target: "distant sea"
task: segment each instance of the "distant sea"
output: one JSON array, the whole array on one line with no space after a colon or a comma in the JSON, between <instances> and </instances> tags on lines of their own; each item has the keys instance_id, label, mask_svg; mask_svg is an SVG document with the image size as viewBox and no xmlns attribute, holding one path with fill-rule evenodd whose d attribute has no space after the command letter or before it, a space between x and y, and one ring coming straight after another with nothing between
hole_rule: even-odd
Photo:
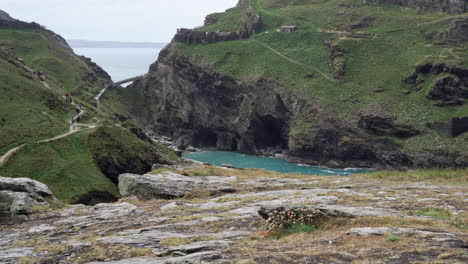
<instances>
[{"instance_id":1,"label":"distant sea","mask_svg":"<svg viewBox=\"0 0 468 264\"><path fill-rule=\"evenodd\" d=\"M150 65L156 61L161 50L161 48L133 48L129 47L125 48L105 47L75 47L72 45L74 52L79 55L83 55L90 58L110 74L114 82L117 81L147 73Z\"/></svg>"}]
</instances>

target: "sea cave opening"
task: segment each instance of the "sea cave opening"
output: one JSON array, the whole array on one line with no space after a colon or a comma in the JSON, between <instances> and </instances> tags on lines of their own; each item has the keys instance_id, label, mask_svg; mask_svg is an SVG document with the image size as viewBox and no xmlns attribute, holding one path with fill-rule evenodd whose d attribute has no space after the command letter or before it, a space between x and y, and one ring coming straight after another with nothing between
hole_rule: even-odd
<instances>
[{"instance_id":1,"label":"sea cave opening","mask_svg":"<svg viewBox=\"0 0 468 264\"><path fill-rule=\"evenodd\" d=\"M218 138L216 133L210 130L206 129L200 129L194 137L194 141L193 144L195 147L199 147L216 148Z\"/></svg>"},{"instance_id":2,"label":"sea cave opening","mask_svg":"<svg viewBox=\"0 0 468 264\"><path fill-rule=\"evenodd\" d=\"M283 120L269 116L265 116L259 118L253 125L253 130L255 142L256 147L260 149L265 148L276 147L285 148L287 145L287 141L284 137L285 128L285 124Z\"/></svg>"}]
</instances>

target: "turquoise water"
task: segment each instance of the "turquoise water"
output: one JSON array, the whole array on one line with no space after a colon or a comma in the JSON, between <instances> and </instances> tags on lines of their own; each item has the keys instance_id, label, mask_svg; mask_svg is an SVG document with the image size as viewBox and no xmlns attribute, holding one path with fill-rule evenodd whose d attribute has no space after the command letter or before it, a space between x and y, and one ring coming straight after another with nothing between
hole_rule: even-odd
<instances>
[{"instance_id":1,"label":"turquoise water","mask_svg":"<svg viewBox=\"0 0 468 264\"><path fill-rule=\"evenodd\" d=\"M370 172L366 169L334 169L289 163L282 159L255 156L243 154L235 152L211 150L204 151L191 153L183 153L183 157L203 162L207 162L219 166L223 164L229 164L239 168L257 168L286 173L310 174L315 175L338 175L345 176L358 173Z\"/></svg>"}]
</instances>

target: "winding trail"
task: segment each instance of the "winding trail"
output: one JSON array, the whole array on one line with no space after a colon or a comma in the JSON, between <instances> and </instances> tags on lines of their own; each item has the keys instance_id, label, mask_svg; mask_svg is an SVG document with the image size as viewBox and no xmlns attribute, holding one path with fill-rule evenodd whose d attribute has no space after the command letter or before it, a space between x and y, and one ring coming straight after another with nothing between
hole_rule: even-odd
<instances>
[{"instance_id":1,"label":"winding trail","mask_svg":"<svg viewBox=\"0 0 468 264\"><path fill-rule=\"evenodd\" d=\"M70 124L69 131L63 134L47 139L41 140L31 143L23 144L12 149L8 151L2 156L0 158L0 167L1 167L7 162L10 157L14 155L17 151L21 150L24 146L32 144L36 144L45 143L61 139L69 136L79 132L95 128L97 126L98 120L96 123L92 124L76 124L75 122L79 117L83 116L86 111L82 110L79 114L73 117L69 122Z\"/></svg>"},{"instance_id":2,"label":"winding trail","mask_svg":"<svg viewBox=\"0 0 468 264\"><path fill-rule=\"evenodd\" d=\"M334 83L337 83L337 81L326 74L317 68L311 65L308 65L304 63L298 61L291 58L290 58L279 51L275 49L267 44L263 42L258 40L252 39L253 41L258 43L264 46L272 51L279 56L295 64L306 68L310 68L315 71L317 72L330 81Z\"/></svg>"},{"instance_id":3,"label":"winding trail","mask_svg":"<svg viewBox=\"0 0 468 264\"><path fill-rule=\"evenodd\" d=\"M9 150L5 154L0 157L0 168L8 161L8 159L12 156L18 151L27 145L34 144L45 143L53 141L64 138L79 132L95 128L99 122L99 120L93 124L77 124L76 120L82 116L83 116L86 111L82 110L79 114L74 116L69 122L70 124L69 131L65 133L51 138L38 141L31 143L26 143ZM108 88L144 78L147 75L141 75L127 79L117 82L109 84L110 83L105 83L103 88L95 98L97 104L98 110L100 107L100 99L108 89ZM33 70L28 67L24 65L24 66L27 71L34 72ZM49 85L45 82L42 82L45 87L50 89ZM72 103L73 107L77 104Z\"/></svg>"}]
</instances>

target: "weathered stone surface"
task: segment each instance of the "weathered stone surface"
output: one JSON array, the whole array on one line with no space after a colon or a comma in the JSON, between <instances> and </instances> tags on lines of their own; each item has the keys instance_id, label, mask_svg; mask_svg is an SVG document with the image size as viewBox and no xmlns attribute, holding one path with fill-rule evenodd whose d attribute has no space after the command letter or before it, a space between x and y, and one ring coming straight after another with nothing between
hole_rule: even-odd
<instances>
[{"instance_id":1,"label":"weathered stone surface","mask_svg":"<svg viewBox=\"0 0 468 264\"><path fill-rule=\"evenodd\" d=\"M466 11L465 6L465 0L364 0L364 3L370 5L382 5L391 4L410 7L417 8L418 10L432 12L445 12L453 14L461 14Z\"/></svg>"},{"instance_id":2,"label":"weathered stone surface","mask_svg":"<svg viewBox=\"0 0 468 264\"><path fill-rule=\"evenodd\" d=\"M236 263L252 250L261 253L259 258L248 256L259 263L285 260L281 256L291 257L298 263L313 263L319 254L336 257L335 253L328 255L327 250L346 251L349 242L354 243L356 238L346 235L349 228L359 227L348 231L349 235L384 235L390 232L402 237L401 243L410 243L406 236L412 236L417 247L465 250L464 232L455 232L452 225L440 225L444 230L421 229L419 220L433 221L435 225L446 220L408 215L408 207L418 203L418 207L450 201L456 201L450 209L458 218L457 212L461 212L465 206L462 201L466 193L464 186L447 186L416 182L409 184L384 179L377 181L348 177L297 176L291 179L259 177L251 178L239 177L236 186L240 192L213 198L186 199L169 203L160 200L141 202L131 198L123 198L136 203L101 204L94 206L73 205L57 211L43 212L31 218L31 222L17 223L13 226L2 227L0 233L0 263L18 263L21 257L29 257L52 263L90 262L107 258L107 263ZM365 220L382 223L378 217L391 217L392 227L363 229L359 220L350 221L351 226L345 230L339 228L330 232L320 232L301 236L308 241L306 246L301 242L294 244L286 239L258 238L259 231L266 227L257 212L261 208L289 208L297 204L306 204L327 217L347 217L375 216ZM341 254L349 260L369 260L380 246L368 244L369 251L357 251ZM303 250L294 250L293 254L282 251L283 245L307 248L307 258L294 259ZM13 249L17 246L34 240L34 249ZM402 250L393 248L384 254L405 255ZM151 250L156 257L129 258L135 254L146 255ZM252 191L267 186L274 186L274 191ZM403 228L393 228L399 219L406 221ZM381 241L382 238L367 237L365 241ZM105 256L96 256L96 250L105 250ZM263 259L263 253L269 256L268 260ZM310 180L317 181L311 188ZM54 252L56 246L62 253ZM207 177L214 180L219 177ZM165 210L159 210L165 204ZM413 251L413 247L404 248ZM232 172L238 174L241 170Z\"/></svg>"},{"instance_id":3,"label":"weathered stone surface","mask_svg":"<svg viewBox=\"0 0 468 264\"><path fill-rule=\"evenodd\" d=\"M212 262L220 259L224 256L219 252L213 251L206 252L201 252L192 254L185 256L176 257L156 258L144 257L128 259L118 261L100 262L91 262L87 264L107 263L112 264L199 264L207 262Z\"/></svg>"},{"instance_id":4,"label":"weathered stone surface","mask_svg":"<svg viewBox=\"0 0 468 264\"><path fill-rule=\"evenodd\" d=\"M395 124L391 119L383 117L377 116L362 116L358 124L362 128L371 133L381 136L394 136L402 138L406 138L418 135L421 132L417 130L408 125L403 125Z\"/></svg>"},{"instance_id":5,"label":"weathered stone surface","mask_svg":"<svg viewBox=\"0 0 468 264\"><path fill-rule=\"evenodd\" d=\"M30 247L24 247L22 248L15 248L0 250L0 263L10 263L6 261L13 261L13 260L18 258L25 257L32 255L34 248Z\"/></svg>"},{"instance_id":6,"label":"weathered stone surface","mask_svg":"<svg viewBox=\"0 0 468 264\"><path fill-rule=\"evenodd\" d=\"M237 243L232 241L226 240L214 240L212 241L205 241L193 243L185 245L174 246L172 247L155 250L153 250L153 253L161 257L173 255L186 255L204 251L212 251L218 249L219 247L229 245Z\"/></svg>"},{"instance_id":7,"label":"weathered stone surface","mask_svg":"<svg viewBox=\"0 0 468 264\"><path fill-rule=\"evenodd\" d=\"M142 199L148 200L151 199L169 199L183 196L188 192L196 188L216 190L221 185L229 184L236 181L236 177L220 177L216 176L192 177L183 176L172 172L163 172L159 174L147 174L143 175L129 174L122 174L119 178L119 187L120 193L124 196L137 196Z\"/></svg>"},{"instance_id":8,"label":"weathered stone surface","mask_svg":"<svg viewBox=\"0 0 468 264\"><path fill-rule=\"evenodd\" d=\"M7 190L17 192L26 192L40 196L45 197L52 196L52 193L46 185L37 181L27 178L9 178L0 176L0 190Z\"/></svg>"},{"instance_id":9,"label":"weathered stone surface","mask_svg":"<svg viewBox=\"0 0 468 264\"><path fill-rule=\"evenodd\" d=\"M438 43L458 44L462 44L468 42L468 18L465 18L461 19L457 19L451 22L450 26L445 30L441 32L434 36L433 41L433 42Z\"/></svg>"},{"instance_id":10,"label":"weathered stone surface","mask_svg":"<svg viewBox=\"0 0 468 264\"><path fill-rule=\"evenodd\" d=\"M455 235L447 232L439 231L434 231L420 230L412 228L401 228L381 227L365 227L361 228L354 228L350 229L347 233L352 234L363 236L368 235L377 235L382 236L388 234L405 235L410 234L414 234L423 236L450 237L455 237Z\"/></svg>"},{"instance_id":11,"label":"weathered stone surface","mask_svg":"<svg viewBox=\"0 0 468 264\"><path fill-rule=\"evenodd\" d=\"M42 225L36 226L29 229L28 232L29 233L39 233L49 231L51 231L57 228L52 226L45 224Z\"/></svg>"},{"instance_id":12,"label":"weathered stone surface","mask_svg":"<svg viewBox=\"0 0 468 264\"><path fill-rule=\"evenodd\" d=\"M45 199L48 198L55 199L52 193L46 185L28 178L12 178L0 177L0 212L18 215L23 215L31 213L31 208L34 206L47 203Z\"/></svg>"}]
</instances>

